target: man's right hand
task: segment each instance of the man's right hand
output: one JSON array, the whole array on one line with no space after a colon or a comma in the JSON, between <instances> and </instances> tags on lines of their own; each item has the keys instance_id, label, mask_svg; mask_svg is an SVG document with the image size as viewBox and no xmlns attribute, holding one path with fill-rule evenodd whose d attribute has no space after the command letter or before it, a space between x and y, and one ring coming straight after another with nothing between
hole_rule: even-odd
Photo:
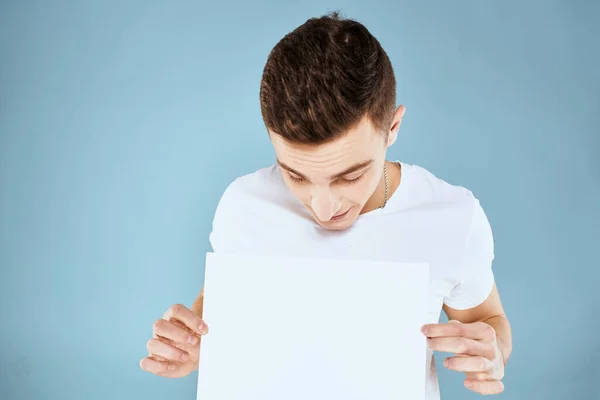
<instances>
[{"instance_id":1,"label":"man's right hand","mask_svg":"<svg viewBox=\"0 0 600 400\"><path fill-rule=\"evenodd\" d=\"M165 377L174 378L183 377L198 369L200 345L201 336L208 333L208 327L198 315L183 305L178 304L173 306L164 314L163 318L156 321L153 326L153 337L147 342L148 356L140 361L140 365L143 370Z\"/></svg>"}]
</instances>

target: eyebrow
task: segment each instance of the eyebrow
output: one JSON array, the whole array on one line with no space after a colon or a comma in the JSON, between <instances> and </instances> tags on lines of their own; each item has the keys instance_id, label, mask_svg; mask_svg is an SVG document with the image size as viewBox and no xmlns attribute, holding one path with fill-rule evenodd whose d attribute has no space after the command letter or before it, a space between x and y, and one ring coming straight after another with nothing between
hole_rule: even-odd
<instances>
[{"instance_id":1,"label":"eyebrow","mask_svg":"<svg viewBox=\"0 0 600 400\"><path fill-rule=\"evenodd\" d=\"M372 164L374 161L373 159L358 163L350 167L345 170L330 177L330 179L334 180L362 169ZM277 163L283 168L296 175L304 179L307 179L304 175L290 167L285 164L278 159L277 158Z\"/></svg>"}]
</instances>

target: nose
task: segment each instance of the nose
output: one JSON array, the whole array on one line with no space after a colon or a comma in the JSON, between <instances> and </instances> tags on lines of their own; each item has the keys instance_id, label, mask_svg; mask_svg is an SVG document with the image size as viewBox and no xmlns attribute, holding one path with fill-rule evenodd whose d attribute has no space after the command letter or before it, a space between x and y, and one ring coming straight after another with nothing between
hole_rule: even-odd
<instances>
[{"instance_id":1,"label":"nose","mask_svg":"<svg viewBox=\"0 0 600 400\"><path fill-rule=\"evenodd\" d=\"M315 189L312 195L311 200L311 207L317 218L321 221L329 221L335 214L339 209L341 205L340 201L334 196L329 187L321 187Z\"/></svg>"}]
</instances>

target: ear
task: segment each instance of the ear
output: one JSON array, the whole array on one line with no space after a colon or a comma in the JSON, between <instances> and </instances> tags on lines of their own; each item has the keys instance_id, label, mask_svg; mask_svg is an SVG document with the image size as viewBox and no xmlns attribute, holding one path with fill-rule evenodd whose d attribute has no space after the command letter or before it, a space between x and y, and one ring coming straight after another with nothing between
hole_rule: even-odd
<instances>
[{"instance_id":1,"label":"ear","mask_svg":"<svg viewBox=\"0 0 600 400\"><path fill-rule=\"evenodd\" d=\"M404 105L400 105L395 112L391 127L388 133L388 141L387 145L388 147L394 144L397 139L398 134L404 114L405 114L406 108Z\"/></svg>"}]
</instances>

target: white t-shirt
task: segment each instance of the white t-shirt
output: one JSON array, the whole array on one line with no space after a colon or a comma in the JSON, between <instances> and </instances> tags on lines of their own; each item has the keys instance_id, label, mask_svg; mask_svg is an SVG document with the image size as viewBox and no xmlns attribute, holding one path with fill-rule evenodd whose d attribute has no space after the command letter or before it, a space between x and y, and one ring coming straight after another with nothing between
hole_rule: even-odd
<instances>
[{"instance_id":1,"label":"white t-shirt","mask_svg":"<svg viewBox=\"0 0 600 400\"><path fill-rule=\"evenodd\" d=\"M428 304L428 323L438 323L443 303L454 309L469 309L481 304L488 296L494 284L492 265L494 254L492 231L480 203L469 190L443 181L422 167L400 162L402 172L400 185L385 207L359 216L352 226L342 231L329 231L319 226L305 207L288 190L277 165L265 168L239 178L227 188L216 210L210 240L214 252L281 255L426 263L430 265L430 290ZM426 400L439 400L439 388L432 351L427 352L428 359Z\"/></svg>"}]
</instances>

